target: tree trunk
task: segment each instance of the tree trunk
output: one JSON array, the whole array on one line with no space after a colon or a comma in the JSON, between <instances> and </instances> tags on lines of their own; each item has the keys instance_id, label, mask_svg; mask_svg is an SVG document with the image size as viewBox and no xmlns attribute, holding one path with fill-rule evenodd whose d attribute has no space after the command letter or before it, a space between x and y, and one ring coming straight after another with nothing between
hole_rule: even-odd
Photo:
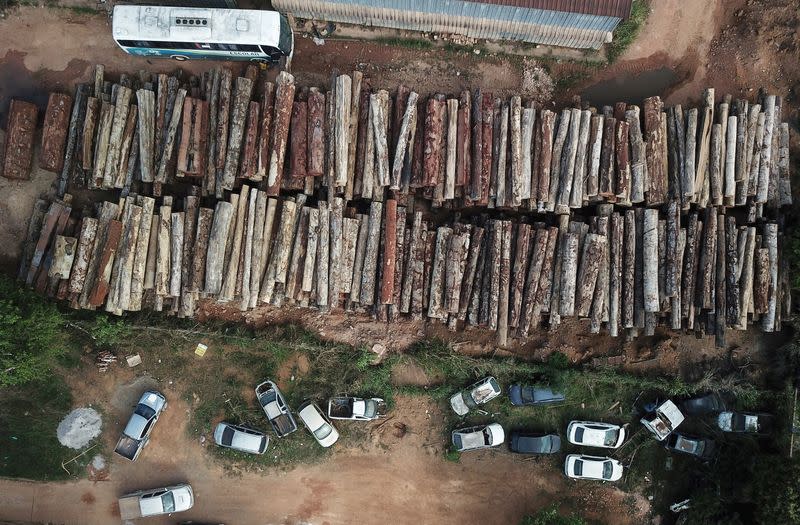
<instances>
[{"instance_id":1,"label":"tree trunk","mask_svg":"<svg viewBox=\"0 0 800 525\"><path fill-rule=\"evenodd\" d=\"M269 196L277 196L280 191L284 168L284 162L288 138L291 114L295 92L294 76L282 70L278 75L276 82L275 112L272 124L272 138L270 152L270 158L266 191Z\"/></svg>"}]
</instances>

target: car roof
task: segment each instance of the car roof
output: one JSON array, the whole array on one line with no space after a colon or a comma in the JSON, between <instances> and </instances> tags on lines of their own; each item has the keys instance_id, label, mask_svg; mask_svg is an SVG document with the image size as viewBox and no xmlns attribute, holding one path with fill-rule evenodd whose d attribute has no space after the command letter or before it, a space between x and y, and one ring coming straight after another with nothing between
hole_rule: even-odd
<instances>
[{"instance_id":1,"label":"car roof","mask_svg":"<svg viewBox=\"0 0 800 525\"><path fill-rule=\"evenodd\" d=\"M328 422L322 417L320 409L313 403L309 402L301 406L298 412L299 417L310 427L315 429L320 427Z\"/></svg>"}]
</instances>

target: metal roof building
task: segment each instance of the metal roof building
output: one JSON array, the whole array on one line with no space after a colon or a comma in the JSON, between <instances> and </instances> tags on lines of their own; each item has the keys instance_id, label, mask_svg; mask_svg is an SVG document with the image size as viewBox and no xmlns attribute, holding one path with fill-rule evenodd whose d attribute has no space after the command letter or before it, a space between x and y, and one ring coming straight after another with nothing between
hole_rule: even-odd
<instances>
[{"instance_id":1,"label":"metal roof building","mask_svg":"<svg viewBox=\"0 0 800 525\"><path fill-rule=\"evenodd\" d=\"M300 18L416 31L459 34L474 38L496 40L513 40L575 48L597 48L610 40L612 32L621 21L630 15L632 0L360 0L272 0L273 8Z\"/></svg>"}]
</instances>

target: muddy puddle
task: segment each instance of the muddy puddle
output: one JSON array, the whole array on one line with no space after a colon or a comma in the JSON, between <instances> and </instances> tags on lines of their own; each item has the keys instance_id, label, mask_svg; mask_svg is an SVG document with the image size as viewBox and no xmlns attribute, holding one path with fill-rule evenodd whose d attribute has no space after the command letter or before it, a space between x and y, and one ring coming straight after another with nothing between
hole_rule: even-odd
<instances>
[{"instance_id":1,"label":"muddy puddle","mask_svg":"<svg viewBox=\"0 0 800 525\"><path fill-rule=\"evenodd\" d=\"M632 104L640 104L645 98L656 95L663 95L680 80L678 75L671 67L663 67L658 69L635 73L628 73L591 85L581 93L581 98L595 106L613 105L616 101L626 101Z\"/></svg>"}]
</instances>

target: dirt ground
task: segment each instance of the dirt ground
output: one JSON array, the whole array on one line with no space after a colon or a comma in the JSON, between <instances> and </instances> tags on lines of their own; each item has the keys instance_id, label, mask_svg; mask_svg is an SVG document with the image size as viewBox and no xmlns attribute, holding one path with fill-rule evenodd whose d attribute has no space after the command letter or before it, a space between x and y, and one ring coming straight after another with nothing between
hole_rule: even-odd
<instances>
[{"instance_id":1,"label":"dirt ground","mask_svg":"<svg viewBox=\"0 0 800 525\"><path fill-rule=\"evenodd\" d=\"M204 453L203 445L187 438L188 407L180 401L172 402L143 457L132 465L114 461L109 481L42 484L0 480L0 519L65 523L114 523L115 497L129 489L186 480L196 488L197 506L184 518L220 520L229 523L514 523L522 514L564 497L580 497L590 517L609 524L644 523L642 515L630 515L634 507L648 508L647 501L630 502L622 492L607 486L570 485L549 465L517 460L500 451L466 456L459 465L441 460L441 439L426 422L439 408L418 398L400 398L395 413L412 430L402 440L376 430L365 447L339 450L330 461L318 466L304 466L285 473L238 473L236 479ZM704 87L715 86L718 95L753 96L760 87L785 97L786 117L797 117L797 95L800 90L800 14L793 0L662 0L652 2L652 12L639 38L613 66L584 71L585 65L557 61L547 66L558 87L558 77L581 72L567 89L556 87L554 98L563 101L585 93L608 92L634 99L660 93L670 105L698 100ZM297 322L325 337L352 344L379 342L394 350L405 350L422 337L444 337L463 353L509 353L539 359L555 351L564 352L574 363L607 364L609 358L627 370L653 374L680 374L697 380L709 369L741 368L768 362L770 352L785 336L764 337L750 332L729 334L727 348L715 350L712 339L662 334L634 342L588 335L586 323L572 320L553 333L543 332L524 344L497 351L491 334L479 329L451 335L443 325L409 322L390 324L374 322L359 313L324 316L306 310L261 308L247 313L203 303L200 317L244 322L257 328L273 322ZM109 75L146 68L152 72L175 71L176 63L127 56L112 42L107 16L78 14L69 10L23 7L0 19L0 129L4 128L9 99L19 96L45 107L48 90L69 90L74 83L88 80L95 63L104 63ZM528 81L537 63L517 57L487 56L466 52L423 51L367 42L327 40L323 47L299 37L292 70L302 85L326 85L332 71L363 70L374 86L392 88L402 82L421 92L454 92L478 85L501 94L524 92L534 97L542 86ZM34 199L50 190L55 175L37 170L30 182L0 181L0 269L14 271ZM107 434L108 447L143 384L123 385L128 379L109 375L82 387L89 399L103 400L114 422ZM214 63L199 62L180 65L187 74L208 69ZM425 380L419 370L402 370L408 382ZM792 154L796 156L799 134L792 128Z\"/></svg>"}]
</instances>

